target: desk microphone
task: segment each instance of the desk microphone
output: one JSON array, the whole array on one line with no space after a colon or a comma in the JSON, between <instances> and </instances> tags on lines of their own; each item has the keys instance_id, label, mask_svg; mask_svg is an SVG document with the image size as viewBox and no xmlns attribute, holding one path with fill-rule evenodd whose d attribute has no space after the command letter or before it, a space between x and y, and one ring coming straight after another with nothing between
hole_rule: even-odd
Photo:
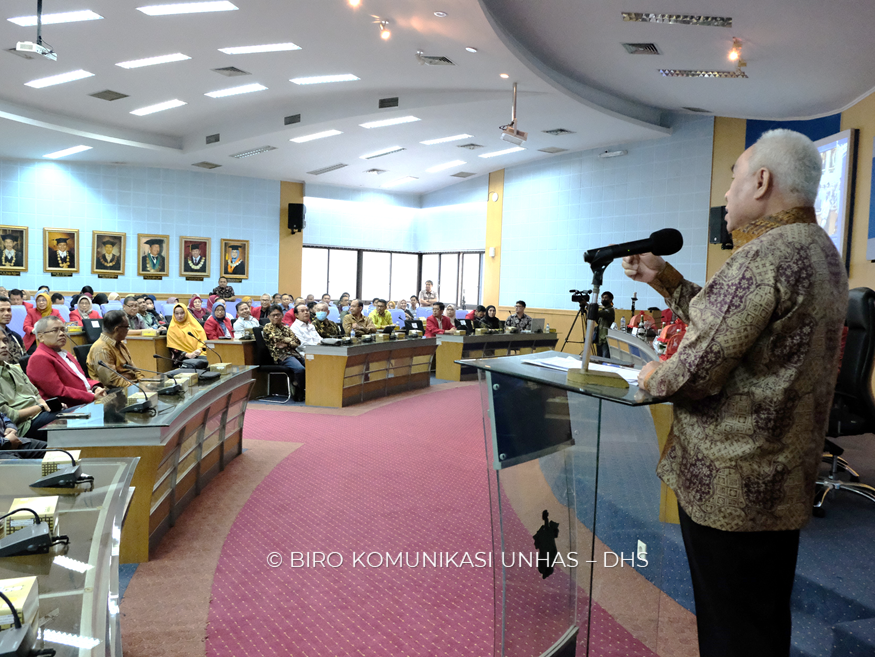
<instances>
[{"instance_id":1,"label":"desk microphone","mask_svg":"<svg viewBox=\"0 0 875 657\"><path fill-rule=\"evenodd\" d=\"M30 624L22 624L15 607L8 597L0 591L0 598L10 610L13 626L0 633L0 647L2 647L4 655L29 655L33 653L33 648L36 642L36 633ZM23 530L19 530L16 534L20 533Z\"/></svg>"},{"instance_id":2,"label":"desk microphone","mask_svg":"<svg viewBox=\"0 0 875 657\"><path fill-rule=\"evenodd\" d=\"M137 367L130 364L124 364L123 368L128 370L139 371L157 374L163 377L168 377L173 381L173 385L162 388L157 391L159 395L170 395L182 392L182 387L176 380L172 374L159 372Z\"/></svg>"},{"instance_id":3,"label":"desk microphone","mask_svg":"<svg viewBox=\"0 0 875 657\"><path fill-rule=\"evenodd\" d=\"M211 351L219 358L219 362L222 363L222 359L218 352L208 344L204 341L201 340L191 332L186 333L191 337L192 337Z\"/></svg>"},{"instance_id":4,"label":"desk microphone","mask_svg":"<svg viewBox=\"0 0 875 657\"><path fill-rule=\"evenodd\" d=\"M0 516L0 520L22 511L33 513L36 522L23 526L13 533L0 540L0 557L46 553L55 543L62 543L69 544L69 537L65 536L52 537L49 528L49 523L42 520L37 512L30 508L20 507ZM6 647L5 643L0 643L1 647ZM4 654L25 654L23 653L8 653Z\"/></svg>"},{"instance_id":5,"label":"desk microphone","mask_svg":"<svg viewBox=\"0 0 875 657\"><path fill-rule=\"evenodd\" d=\"M59 467L55 472L40 479L29 485L33 488L73 488L82 483L91 483L93 488L94 477L81 474L81 467L70 452L64 449L56 448L45 448L41 449L22 450L22 451L47 453L50 452L62 452L71 458L72 466Z\"/></svg>"},{"instance_id":6,"label":"desk microphone","mask_svg":"<svg viewBox=\"0 0 875 657\"><path fill-rule=\"evenodd\" d=\"M182 367L172 371L178 374L185 372L193 372L197 373L199 382L205 382L212 381L221 377L220 373L208 371L204 369ZM161 359L173 361L174 359L157 354L153 354L154 359Z\"/></svg>"},{"instance_id":7,"label":"desk microphone","mask_svg":"<svg viewBox=\"0 0 875 657\"><path fill-rule=\"evenodd\" d=\"M121 409L121 413L132 412L146 412L154 408L154 402L139 385L121 374L101 360L96 361L101 366L120 376L122 378L130 382L132 386L137 388L144 396L144 401L131 404Z\"/></svg>"}]
</instances>

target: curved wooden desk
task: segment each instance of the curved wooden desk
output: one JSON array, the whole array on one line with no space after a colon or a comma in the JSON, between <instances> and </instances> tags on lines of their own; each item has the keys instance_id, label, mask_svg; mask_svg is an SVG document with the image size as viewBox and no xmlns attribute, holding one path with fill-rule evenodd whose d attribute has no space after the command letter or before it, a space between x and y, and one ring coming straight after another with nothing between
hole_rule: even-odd
<instances>
[{"instance_id":1,"label":"curved wooden desk","mask_svg":"<svg viewBox=\"0 0 875 657\"><path fill-rule=\"evenodd\" d=\"M455 335L445 334L437 337L436 368L436 378L456 381L477 379L477 373L472 367L459 365L456 360L507 356L517 354L521 355L552 350L557 345L558 337L556 333L497 333L484 335Z\"/></svg>"}]
</instances>

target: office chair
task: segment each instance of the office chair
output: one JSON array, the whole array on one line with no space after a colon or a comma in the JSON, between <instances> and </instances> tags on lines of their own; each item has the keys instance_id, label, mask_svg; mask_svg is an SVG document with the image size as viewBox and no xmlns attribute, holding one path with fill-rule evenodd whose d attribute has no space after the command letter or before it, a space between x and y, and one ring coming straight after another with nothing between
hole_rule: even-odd
<instances>
[{"instance_id":1,"label":"office chair","mask_svg":"<svg viewBox=\"0 0 875 657\"><path fill-rule=\"evenodd\" d=\"M90 344L84 344L82 345L77 345L73 347L74 354L82 369L87 378L88 376L88 370L87 359L91 346Z\"/></svg>"},{"instance_id":2,"label":"office chair","mask_svg":"<svg viewBox=\"0 0 875 657\"><path fill-rule=\"evenodd\" d=\"M22 370L26 375L27 372L27 367L30 356L31 355L26 355L19 360L18 363Z\"/></svg>"},{"instance_id":3,"label":"office chair","mask_svg":"<svg viewBox=\"0 0 875 657\"><path fill-rule=\"evenodd\" d=\"M94 320L90 319L83 319L83 330L89 345L96 342L102 332L103 320L102 318Z\"/></svg>"},{"instance_id":4,"label":"office chair","mask_svg":"<svg viewBox=\"0 0 875 657\"><path fill-rule=\"evenodd\" d=\"M875 358L875 291L868 288L854 288L849 294L846 324L848 331L825 442L823 461L831 465L828 476L819 478L813 513L818 517L825 516L824 503L829 493L834 490L847 490L875 502L875 488L859 482L859 476L841 456L844 450L830 439L842 436L858 435L875 431L875 393L872 380L873 362ZM850 474L850 482L845 482L837 478L839 469Z\"/></svg>"},{"instance_id":5,"label":"office chair","mask_svg":"<svg viewBox=\"0 0 875 657\"><path fill-rule=\"evenodd\" d=\"M256 356L255 360L258 365L258 371L267 373L268 378L267 395L256 399L256 401L263 401L271 403L286 403L292 398L292 384L288 369L284 366L275 364L264 340L262 331L262 327L254 327L253 331L256 347ZM271 393L271 380L274 375L280 375L286 378L288 395L283 399L281 395L276 395Z\"/></svg>"}]
</instances>

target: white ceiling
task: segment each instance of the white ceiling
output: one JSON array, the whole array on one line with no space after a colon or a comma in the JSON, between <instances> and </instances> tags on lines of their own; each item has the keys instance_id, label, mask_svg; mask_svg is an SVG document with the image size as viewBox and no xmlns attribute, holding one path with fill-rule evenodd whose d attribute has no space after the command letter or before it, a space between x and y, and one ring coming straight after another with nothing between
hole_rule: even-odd
<instances>
[{"instance_id":1,"label":"white ceiling","mask_svg":"<svg viewBox=\"0 0 875 657\"><path fill-rule=\"evenodd\" d=\"M450 175L461 170L478 174L550 156L537 150L553 146L579 151L666 136L662 111L697 105L719 115L764 118L808 117L837 111L875 86L875 67L856 48L875 15L875 3L771 3L739 2L736 9L678 0L670 11L733 16L733 29L623 23L621 10L658 11L666 7L632 7L614 0L552 0L545 2L486 0L366 0L355 10L344 0L233 0L239 11L150 18L134 8L168 0L44 0L45 13L91 9L105 20L44 26L43 37L58 52L58 62L0 54L0 157L31 159L82 143L94 148L66 160L191 169L193 162L221 163L220 173L373 188L408 174L419 179L392 189L423 194L459 181ZM733 35L744 40L749 80L661 78L656 68L728 68L727 54ZM498 126L510 122L512 82L519 82L518 127L530 133L525 151L484 160L477 155L511 146L499 140ZM5 0L0 25L0 46L6 50L21 40L35 40L36 27L17 27L5 18L35 14L36 0ZM229 56L218 48L288 41L301 46L299 51ZM41 90L24 86L30 80L83 68L95 76ZM114 66L117 62L177 52L191 56L191 60L131 70ZM360 81L308 86L291 84L290 77L353 72ZM205 92L258 81L269 90L221 99L206 98ZM663 56L629 56L619 44L624 41L654 41ZM422 119L415 123L366 131L359 123L412 114ZM177 98L188 105L143 117L129 114L134 109ZM457 66L421 66L415 51L449 57ZM344 134L299 145L288 139L329 129L341 130ZM418 142L461 133L474 135L462 142L425 147ZM278 149L239 161L228 156L267 144ZM359 156L396 144L407 150L368 161ZM390 20L391 40L382 41L371 14ZM131 95L110 103L88 95L107 89ZM228 78L210 70L233 65L252 75ZM460 158L466 164L436 173L426 173L428 167ZM319 177L306 172L339 163L350 165ZM399 108L378 110L378 99L398 96ZM562 127L576 134L554 137L541 131ZM301 113L302 123L285 127L283 117ZM472 152L456 146L471 141L486 147ZM206 146L205 136L220 133L220 143ZM371 167L388 170L379 176L363 173Z\"/></svg>"}]
</instances>

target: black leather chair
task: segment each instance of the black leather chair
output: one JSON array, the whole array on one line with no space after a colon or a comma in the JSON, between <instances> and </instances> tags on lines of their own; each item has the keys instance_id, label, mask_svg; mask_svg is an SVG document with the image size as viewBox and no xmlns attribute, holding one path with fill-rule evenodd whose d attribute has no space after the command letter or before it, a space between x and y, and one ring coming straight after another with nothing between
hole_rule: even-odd
<instances>
[{"instance_id":1,"label":"black leather chair","mask_svg":"<svg viewBox=\"0 0 875 657\"><path fill-rule=\"evenodd\" d=\"M27 370L27 366L30 356L31 355L27 355L23 357L18 361L18 363L25 374L26 374Z\"/></svg>"},{"instance_id":2,"label":"black leather chair","mask_svg":"<svg viewBox=\"0 0 875 657\"><path fill-rule=\"evenodd\" d=\"M77 345L73 347L74 354L82 369L87 378L88 376L88 370L87 359L91 346L90 344L85 344L83 345Z\"/></svg>"},{"instance_id":3,"label":"black leather chair","mask_svg":"<svg viewBox=\"0 0 875 657\"><path fill-rule=\"evenodd\" d=\"M875 502L875 488L859 482L859 476L842 457L844 450L830 439L845 436L858 435L875 431L875 391L873 387L872 375L875 362L875 291L868 288L856 288L850 291L846 323L848 329L841 367L837 381L824 450L823 461L830 464L829 476L819 478L817 482L818 489L814 507L814 515L820 517L825 514L824 503L829 493L835 490L844 490L855 493ZM850 482L841 481L838 477L839 470L849 474Z\"/></svg>"},{"instance_id":4,"label":"black leather chair","mask_svg":"<svg viewBox=\"0 0 875 657\"><path fill-rule=\"evenodd\" d=\"M103 320L102 318L94 320L89 319L83 320L83 329L89 344L96 342L102 332ZM97 325L94 325L96 321Z\"/></svg>"},{"instance_id":5,"label":"black leather chair","mask_svg":"<svg viewBox=\"0 0 875 657\"><path fill-rule=\"evenodd\" d=\"M266 373L268 377L267 396L257 398L256 401L263 401L273 403L286 403L291 400L292 394L292 384L288 369L284 366L276 364L271 356L263 337L262 327L255 327L253 331L256 347L255 359L258 366L258 371ZM285 377L287 385L287 394L284 399L281 395L271 394L271 380L274 375L280 375Z\"/></svg>"}]
</instances>

